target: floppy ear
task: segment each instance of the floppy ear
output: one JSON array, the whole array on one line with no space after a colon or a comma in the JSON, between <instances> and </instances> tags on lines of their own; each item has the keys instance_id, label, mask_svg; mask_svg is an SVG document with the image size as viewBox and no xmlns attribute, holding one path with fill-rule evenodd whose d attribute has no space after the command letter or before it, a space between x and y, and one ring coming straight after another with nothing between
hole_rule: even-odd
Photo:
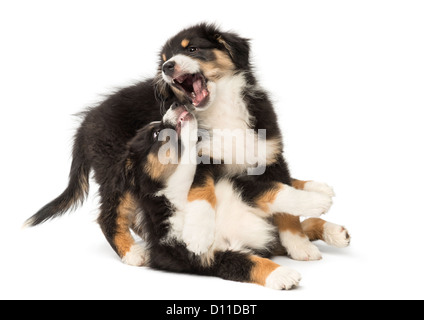
<instances>
[{"instance_id":1,"label":"floppy ear","mask_svg":"<svg viewBox=\"0 0 424 320\"><path fill-rule=\"evenodd\" d=\"M215 34L215 40L226 49L230 56L233 62L238 69L247 69L249 66L250 44L248 39L242 38L234 33L229 32L225 33L221 33Z\"/></svg>"}]
</instances>

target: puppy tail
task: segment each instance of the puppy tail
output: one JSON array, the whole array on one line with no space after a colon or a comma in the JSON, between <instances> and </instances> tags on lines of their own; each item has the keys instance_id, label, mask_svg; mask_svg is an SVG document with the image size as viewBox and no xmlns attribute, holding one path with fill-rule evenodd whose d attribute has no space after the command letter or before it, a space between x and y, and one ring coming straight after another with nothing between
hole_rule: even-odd
<instances>
[{"instance_id":1,"label":"puppy tail","mask_svg":"<svg viewBox=\"0 0 424 320\"><path fill-rule=\"evenodd\" d=\"M86 159L83 150L82 135L77 134L74 145L73 156L68 185L64 192L55 199L43 207L35 214L24 223L24 227L30 227L35 226L53 218L60 216L69 210L74 209L84 201L88 194L89 190L89 175L91 166Z\"/></svg>"}]
</instances>

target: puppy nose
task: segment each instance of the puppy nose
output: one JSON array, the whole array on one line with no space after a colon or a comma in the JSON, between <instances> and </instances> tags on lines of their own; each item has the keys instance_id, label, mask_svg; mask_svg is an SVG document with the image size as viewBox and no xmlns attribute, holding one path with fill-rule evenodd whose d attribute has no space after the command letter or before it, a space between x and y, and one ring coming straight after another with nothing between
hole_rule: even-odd
<instances>
[{"instance_id":1,"label":"puppy nose","mask_svg":"<svg viewBox=\"0 0 424 320\"><path fill-rule=\"evenodd\" d=\"M162 70L167 76L172 76L174 72L175 68L175 62L173 61L168 61L163 65Z\"/></svg>"}]
</instances>

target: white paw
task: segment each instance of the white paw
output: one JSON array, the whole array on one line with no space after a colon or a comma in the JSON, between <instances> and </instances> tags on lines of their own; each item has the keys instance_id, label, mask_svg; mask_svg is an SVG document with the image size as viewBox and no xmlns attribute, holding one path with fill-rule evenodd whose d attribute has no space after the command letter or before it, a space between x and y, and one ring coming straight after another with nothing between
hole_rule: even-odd
<instances>
[{"instance_id":1,"label":"white paw","mask_svg":"<svg viewBox=\"0 0 424 320\"><path fill-rule=\"evenodd\" d=\"M191 232L188 234L183 234L183 240L187 247L187 249L197 255L200 255L208 252L214 241L214 235L213 230L199 230L196 232Z\"/></svg>"},{"instance_id":2,"label":"white paw","mask_svg":"<svg viewBox=\"0 0 424 320\"><path fill-rule=\"evenodd\" d=\"M148 258L148 252L146 248L142 245L140 244L134 244L122 259L123 262L128 265L135 266L142 266L146 265Z\"/></svg>"},{"instance_id":3,"label":"white paw","mask_svg":"<svg viewBox=\"0 0 424 320\"><path fill-rule=\"evenodd\" d=\"M298 285L301 279L301 275L297 272L291 269L286 267L281 266L276 269L268 276L266 280L265 287L278 290L288 290Z\"/></svg>"},{"instance_id":4,"label":"white paw","mask_svg":"<svg viewBox=\"0 0 424 320\"><path fill-rule=\"evenodd\" d=\"M186 245L188 250L198 255L200 255L207 252L214 242L215 236L215 212L207 201L203 200L196 200L188 204L186 208L186 213L182 235L182 239Z\"/></svg>"},{"instance_id":5,"label":"white paw","mask_svg":"<svg viewBox=\"0 0 424 320\"><path fill-rule=\"evenodd\" d=\"M284 187L277 196L274 202L269 205L270 211L275 213L280 212L284 212L292 215L310 217L318 217L327 212L330 208L332 204L332 197L322 193L300 190L290 187Z\"/></svg>"},{"instance_id":6,"label":"white paw","mask_svg":"<svg viewBox=\"0 0 424 320\"><path fill-rule=\"evenodd\" d=\"M332 187L331 188L328 184L314 181L308 181L304 186L304 190L307 191L309 191L321 193L326 195L330 197L334 197L335 195L335 193Z\"/></svg>"},{"instance_id":7,"label":"white paw","mask_svg":"<svg viewBox=\"0 0 424 320\"><path fill-rule=\"evenodd\" d=\"M308 217L319 217L323 214L327 213L331 207L333 202L331 197L325 194L316 192L305 192L304 199L299 206L300 215Z\"/></svg>"},{"instance_id":8,"label":"white paw","mask_svg":"<svg viewBox=\"0 0 424 320\"><path fill-rule=\"evenodd\" d=\"M345 227L328 222L327 221L324 225L324 230L323 237L324 241L328 244L339 248L343 248L349 246L350 242L350 236L348 232Z\"/></svg>"},{"instance_id":9,"label":"white paw","mask_svg":"<svg viewBox=\"0 0 424 320\"><path fill-rule=\"evenodd\" d=\"M280 232L280 237L282 245L286 248L288 254L292 259L300 261L308 261L321 260L322 258L321 252L319 250L314 244L312 244L306 236L301 236L298 234L294 234L289 231Z\"/></svg>"}]
</instances>

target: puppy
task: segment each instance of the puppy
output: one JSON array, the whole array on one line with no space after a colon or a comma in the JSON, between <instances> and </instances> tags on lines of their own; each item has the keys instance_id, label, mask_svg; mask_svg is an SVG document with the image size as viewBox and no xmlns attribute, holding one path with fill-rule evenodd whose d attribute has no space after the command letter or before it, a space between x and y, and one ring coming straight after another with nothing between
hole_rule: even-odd
<instances>
[{"instance_id":1,"label":"puppy","mask_svg":"<svg viewBox=\"0 0 424 320\"><path fill-rule=\"evenodd\" d=\"M198 223L191 222L192 217L187 211L190 196L188 192L193 192L192 183L196 174L204 175L196 162L197 150L197 122L194 116L183 107L176 104L171 107L164 117L162 122L151 123L139 131L129 144L127 153L120 163L121 171L116 177L116 183L124 197L125 204L120 210L123 216L134 211L130 207L143 208L132 220L136 221L136 229L142 229L146 245L145 264L154 268L177 272L192 273L219 277L229 280L253 283L276 289L289 289L299 284L300 276L296 271L280 266L262 256L271 254L278 245L278 232L272 221L269 211L260 209L272 204L265 198L255 200L260 204L253 206L243 201L242 191L232 179L218 179L210 182L216 191L204 196L216 204L214 212L209 212L215 221L213 229L203 234L205 238L212 236L211 247L202 254L195 254L183 239L185 233ZM265 191L274 190L274 185L263 185ZM125 236L117 234L117 242L121 241L126 242ZM199 216L204 208L198 204ZM125 224L128 219L123 219L117 224Z\"/></svg>"},{"instance_id":2,"label":"puppy","mask_svg":"<svg viewBox=\"0 0 424 320\"><path fill-rule=\"evenodd\" d=\"M194 106L200 129L207 132L207 139L202 139L200 148L202 154L212 158L211 164L226 164L218 169L221 176L233 178L241 186L247 190L244 201L251 203L258 199L268 196L274 199L274 194L266 194L261 186L273 181L276 189L287 195L282 206L271 206L269 210L281 210L275 217L275 223L279 230L281 243L294 260L317 260L322 258L317 247L310 242L298 216L307 213L312 217L327 212L332 204L333 190L324 183L301 181L292 178L283 155L283 145L276 114L267 93L257 82L250 61L250 48L249 41L232 32L223 32L213 25L201 24L182 31L170 39L162 48L160 65L156 79L157 89L166 96L176 97L181 102ZM198 248L194 251L201 253L207 250L209 244L199 228L194 228L197 232L189 232L188 243L194 243ZM217 175L215 171L212 177L206 178L196 177L191 194L207 194L211 189L209 181ZM208 221L212 224L212 220L206 212L212 212L214 205L208 206L204 201L202 214L197 215L193 212L193 224L196 218L199 226ZM344 228L336 225L336 238L345 239L349 237ZM248 159L246 155L254 149L263 151ZM196 201L192 211L196 212L197 206L201 204ZM319 225L326 225L325 220L319 220ZM224 140L235 140L233 143L223 143ZM292 187L303 190L308 192L297 192ZM291 206L292 199L296 205Z\"/></svg>"}]
</instances>

